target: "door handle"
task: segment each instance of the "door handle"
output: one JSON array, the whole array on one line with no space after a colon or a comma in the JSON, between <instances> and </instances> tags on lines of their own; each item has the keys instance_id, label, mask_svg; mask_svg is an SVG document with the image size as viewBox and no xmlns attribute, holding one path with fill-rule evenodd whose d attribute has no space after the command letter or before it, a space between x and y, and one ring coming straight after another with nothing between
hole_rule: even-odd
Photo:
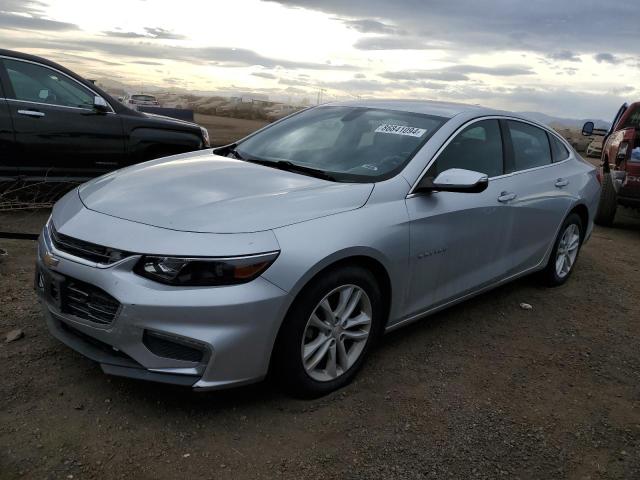
<instances>
[{"instance_id":1,"label":"door handle","mask_svg":"<svg viewBox=\"0 0 640 480\"><path fill-rule=\"evenodd\" d=\"M498 202L505 203L513 200L518 196L514 193L506 192L502 192L498 198Z\"/></svg>"},{"instance_id":2,"label":"door handle","mask_svg":"<svg viewBox=\"0 0 640 480\"><path fill-rule=\"evenodd\" d=\"M555 186L559 188L561 188L567 186L569 183L569 181L563 178L558 178L555 183Z\"/></svg>"},{"instance_id":3,"label":"door handle","mask_svg":"<svg viewBox=\"0 0 640 480\"><path fill-rule=\"evenodd\" d=\"M17 113L22 115L34 117L44 117L45 113L33 110L18 110Z\"/></svg>"}]
</instances>

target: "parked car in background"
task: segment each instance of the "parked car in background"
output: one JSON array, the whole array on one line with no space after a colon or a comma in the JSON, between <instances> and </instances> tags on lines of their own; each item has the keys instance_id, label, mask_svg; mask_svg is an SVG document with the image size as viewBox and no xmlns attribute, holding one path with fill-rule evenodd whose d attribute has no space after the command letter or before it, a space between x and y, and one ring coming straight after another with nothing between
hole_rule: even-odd
<instances>
[{"instance_id":1,"label":"parked car in background","mask_svg":"<svg viewBox=\"0 0 640 480\"><path fill-rule=\"evenodd\" d=\"M271 369L286 388L298 395L318 396L344 386L354 377L379 335L521 276L539 271L547 284L562 285L572 273L581 246L591 235L600 188L595 168L577 155L567 142L549 128L513 114L464 105L413 101L361 101L330 104L304 110L224 148L149 162L88 182L60 199L40 237L36 284L50 332L64 343L100 363L106 373L214 390L258 381Z\"/></svg>"},{"instance_id":2,"label":"parked car in background","mask_svg":"<svg viewBox=\"0 0 640 480\"><path fill-rule=\"evenodd\" d=\"M586 155L589 157L601 158L602 154L602 139L597 139L592 140L587 147L586 151Z\"/></svg>"},{"instance_id":3,"label":"parked car in background","mask_svg":"<svg viewBox=\"0 0 640 480\"><path fill-rule=\"evenodd\" d=\"M0 49L0 178L89 178L121 167L164 156L201 149L209 146L208 131L197 124L135 111L117 101L97 86L62 66L43 58L13 51Z\"/></svg>"},{"instance_id":4,"label":"parked car in background","mask_svg":"<svg viewBox=\"0 0 640 480\"><path fill-rule=\"evenodd\" d=\"M127 94L122 98L122 102L131 108L136 109L137 106L160 106L159 102L155 96L148 94Z\"/></svg>"},{"instance_id":5,"label":"parked car in background","mask_svg":"<svg viewBox=\"0 0 640 480\"><path fill-rule=\"evenodd\" d=\"M613 224L618 205L640 209L640 101L629 105L625 103L619 109L609 130L605 131L595 129L593 122L586 122L582 130L583 135L603 135L602 162L599 173L602 180L602 190L598 212L595 220L598 224L609 226Z\"/></svg>"}]
</instances>

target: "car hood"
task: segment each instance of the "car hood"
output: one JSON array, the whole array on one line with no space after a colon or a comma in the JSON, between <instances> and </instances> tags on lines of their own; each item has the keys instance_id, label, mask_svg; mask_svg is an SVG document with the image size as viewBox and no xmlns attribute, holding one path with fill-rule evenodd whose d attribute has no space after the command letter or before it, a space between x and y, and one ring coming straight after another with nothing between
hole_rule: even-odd
<instances>
[{"instance_id":1,"label":"car hood","mask_svg":"<svg viewBox=\"0 0 640 480\"><path fill-rule=\"evenodd\" d=\"M146 112L136 111L140 114L150 120L165 124L171 124L177 126L184 126L188 127L199 128L198 124L192 122L171 117L164 115Z\"/></svg>"},{"instance_id":2,"label":"car hood","mask_svg":"<svg viewBox=\"0 0 640 480\"><path fill-rule=\"evenodd\" d=\"M373 188L373 184L354 184L338 183L215 155L209 151L179 155L134 166L97 178L79 187L79 195L86 208L122 219L174 230L209 233L238 233L262 231L359 208L365 204Z\"/></svg>"}]
</instances>

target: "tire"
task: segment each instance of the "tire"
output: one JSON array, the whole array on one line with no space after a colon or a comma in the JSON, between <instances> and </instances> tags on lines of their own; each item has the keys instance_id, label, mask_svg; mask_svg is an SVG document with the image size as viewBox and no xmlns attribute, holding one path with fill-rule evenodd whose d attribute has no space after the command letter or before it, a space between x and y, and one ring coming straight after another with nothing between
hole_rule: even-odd
<instances>
[{"instance_id":1,"label":"tire","mask_svg":"<svg viewBox=\"0 0 640 480\"><path fill-rule=\"evenodd\" d=\"M565 219L556 239L550 256L547 264L545 268L542 272L543 279L548 286L553 287L563 285L570 277L574 269L578 259L580 249L584 240L585 228L580 217L576 213L572 213ZM575 254L567 272L559 271L558 266L559 255L558 254L559 249L565 249L563 243L563 236L574 227L576 227L578 236L577 243L575 250Z\"/></svg>"},{"instance_id":2,"label":"tire","mask_svg":"<svg viewBox=\"0 0 640 480\"><path fill-rule=\"evenodd\" d=\"M597 213L594 220L595 223L602 226L612 226L614 221L617 208L617 195L614 186L612 177L610 173L603 173L602 188Z\"/></svg>"},{"instance_id":3,"label":"tire","mask_svg":"<svg viewBox=\"0 0 640 480\"><path fill-rule=\"evenodd\" d=\"M303 289L294 302L287 315L279 332L275 347L272 373L283 389L291 395L301 398L315 398L325 395L350 383L362 366L370 350L380 335L385 319L385 306L379 285L371 272L357 266L342 266L323 273ZM346 297L351 286L353 293L361 292L351 317L343 320L359 326L348 329L331 322L327 309L320 305L326 301L331 309L339 307L343 293ZM326 357L312 371L308 368L322 352L326 344L325 339L331 344ZM361 336L368 327L366 340L351 340L346 338L347 333ZM303 355L314 351L315 342L323 344L305 363ZM358 319L365 319L369 311L370 322L368 326L358 324ZM315 319L321 319L324 326L317 329L311 315L315 313ZM343 356L337 351L339 342L342 346ZM331 357L342 359L333 362L333 370L331 366ZM341 364L349 366L342 369ZM325 325L332 325L327 330ZM348 363L353 356L353 363Z\"/></svg>"}]
</instances>

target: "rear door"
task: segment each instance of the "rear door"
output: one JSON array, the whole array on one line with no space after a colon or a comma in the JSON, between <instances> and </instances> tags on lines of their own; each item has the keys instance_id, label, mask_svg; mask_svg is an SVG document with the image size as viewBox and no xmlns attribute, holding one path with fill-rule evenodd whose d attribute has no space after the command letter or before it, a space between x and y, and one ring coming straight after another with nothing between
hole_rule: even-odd
<instances>
[{"instance_id":1,"label":"rear door","mask_svg":"<svg viewBox=\"0 0 640 480\"><path fill-rule=\"evenodd\" d=\"M7 88L6 96L14 126L17 155L21 174L33 176L92 176L118 167L124 155L124 139L121 118L110 109L109 113L99 113L93 107L95 92L60 71L44 65L24 60L4 57L0 59L5 67Z\"/></svg>"},{"instance_id":2,"label":"rear door","mask_svg":"<svg viewBox=\"0 0 640 480\"><path fill-rule=\"evenodd\" d=\"M500 202L499 198L508 187L508 181L504 177L503 145L498 119L488 119L474 122L455 135L430 166L425 175L433 178L449 168L461 168L485 173L489 178L488 188L481 193L436 192L409 196L406 201L411 223L410 230L411 280L407 310L414 314L436 306L492 283L504 276L506 267L502 260L508 237L506 233L510 227L510 210L508 206Z\"/></svg>"},{"instance_id":3,"label":"rear door","mask_svg":"<svg viewBox=\"0 0 640 480\"><path fill-rule=\"evenodd\" d=\"M15 151L15 140L13 126L8 104L5 98L4 90L2 86L2 81L3 76L0 70L0 177L5 176L15 176L18 172L18 160Z\"/></svg>"},{"instance_id":4,"label":"rear door","mask_svg":"<svg viewBox=\"0 0 640 480\"><path fill-rule=\"evenodd\" d=\"M516 274L535 267L539 265L556 236L557 230L573 202L570 185L575 180L568 165L569 152L565 145L554 135L530 123L514 120L503 120L503 130L507 139L507 176L513 198L506 203L512 210L512 224L509 234L508 247L505 260L509 266L509 274Z\"/></svg>"}]
</instances>

